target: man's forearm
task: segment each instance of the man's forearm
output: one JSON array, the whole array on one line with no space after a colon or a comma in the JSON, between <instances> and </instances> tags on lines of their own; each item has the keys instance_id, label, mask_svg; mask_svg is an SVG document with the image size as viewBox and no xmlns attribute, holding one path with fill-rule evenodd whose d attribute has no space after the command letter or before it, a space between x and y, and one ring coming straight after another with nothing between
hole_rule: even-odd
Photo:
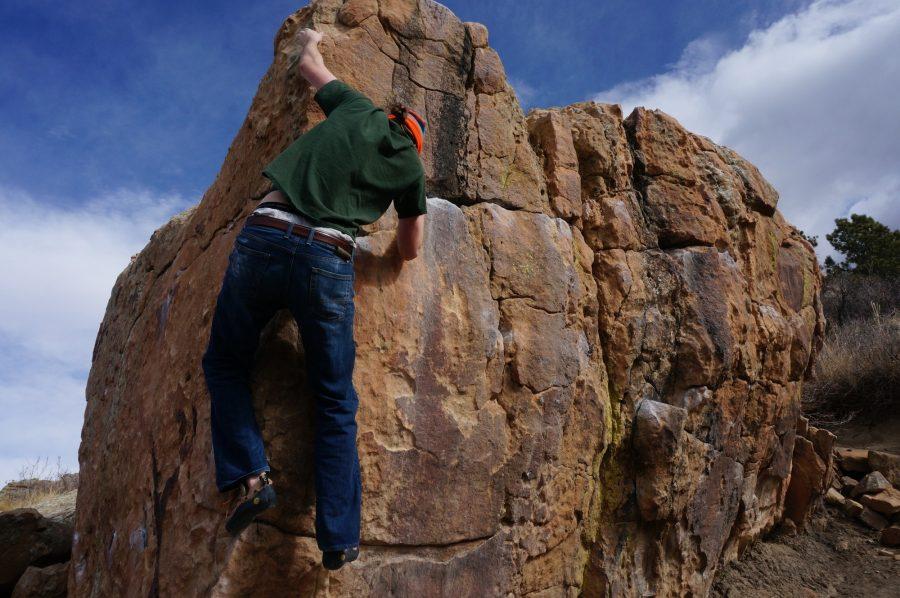
<instances>
[{"instance_id":1,"label":"man's forearm","mask_svg":"<svg viewBox=\"0 0 900 598\"><path fill-rule=\"evenodd\" d=\"M316 74L323 70L328 70L325 66L324 61L319 51L315 42L311 42L305 46L299 62L300 73L313 85Z\"/></svg>"},{"instance_id":2,"label":"man's forearm","mask_svg":"<svg viewBox=\"0 0 900 598\"><path fill-rule=\"evenodd\" d=\"M311 85L317 89L336 78L326 66L317 46L322 36L308 29L301 32L302 39L305 43L299 63L299 68L302 75Z\"/></svg>"}]
</instances>

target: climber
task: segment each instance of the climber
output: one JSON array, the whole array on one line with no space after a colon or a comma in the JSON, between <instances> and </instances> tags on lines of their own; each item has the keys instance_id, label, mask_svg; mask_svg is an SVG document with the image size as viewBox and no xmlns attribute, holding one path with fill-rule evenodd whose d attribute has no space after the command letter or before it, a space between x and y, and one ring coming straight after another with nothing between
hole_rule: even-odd
<instances>
[{"instance_id":1,"label":"climber","mask_svg":"<svg viewBox=\"0 0 900 598\"><path fill-rule=\"evenodd\" d=\"M276 501L270 468L253 409L250 384L252 368L261 330L279 309L288 308L298 324L305 353L308 383L314 397L313 465L316 497L316 538L324 567L333 571L359 555L361 483L356 442L358 397L352 382L356 345L353 337L356 236L361 225L374 222L394 203L398 218L396 237L386 255L394 269L417 256L422 242L426 209L423 166L421 161L426 123L417 113L399 104L387 112L375 106L366 96L335 77L325 65L317 46L323 34L304 28L296 36L302 50L297 63L301 74L316 91L314 98L327 118L297 139L261 171L271 185L237 235L218 296L202 366L211 399L211 430L217 489L221 492L243 489L226 522L226 529L235 536Z\"/></svg>"}]
</instances>

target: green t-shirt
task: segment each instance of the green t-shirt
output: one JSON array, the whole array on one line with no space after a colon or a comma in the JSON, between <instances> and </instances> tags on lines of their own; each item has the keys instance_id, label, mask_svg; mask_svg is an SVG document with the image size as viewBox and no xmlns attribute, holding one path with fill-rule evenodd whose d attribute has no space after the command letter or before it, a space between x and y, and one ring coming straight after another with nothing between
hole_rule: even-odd
<instances>
[{"instance_id":1,"label":"green t-shirt","mask_svg":"<svg viewBox=\"0 0 900 598\"><path fill-rule=\"evenodd\" d=\"M333 80L320 88L314 97L327 118L300 137L263 169L263 175L285 194L299 211L321 226L331 226L356 238L359 226L376 221L388 208L393 200L400 219L426 213L424 170L413 141L402 126L391 120L364 95L340 80Z\"/></svg>"}]
</instances>

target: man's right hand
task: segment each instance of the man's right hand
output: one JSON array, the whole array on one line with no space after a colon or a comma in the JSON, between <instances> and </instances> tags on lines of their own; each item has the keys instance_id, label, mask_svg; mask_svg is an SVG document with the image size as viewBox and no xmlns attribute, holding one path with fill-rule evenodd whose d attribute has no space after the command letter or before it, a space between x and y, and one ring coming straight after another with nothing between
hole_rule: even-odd
<instances>
[{"instance_id":1,"label":"man's right hand","mask_svg":"<svg viewBox=\"0 0 900 598\"><path fill-rule=\"evenodd\" d=\"M300 44L305 47L311 44L316 45L324 38L322 33L309 28L303 28L298 32L297 37Z\"/></svg>"},{"instance_id":2,"label":"man's right hand","mask_svg":"<svg viewBox=\"0 0 900 598\"><path fill-rule=\"evenodd\" d=\"M299 43L303 45L303 49L299 62L299 68L302 75L314 88L318 89L336 78L326 67L322 57L317 47L318 43L323 39L323 34L317 31L307 28L299 30L297 36Z\"/></svg>"}]
</instances>

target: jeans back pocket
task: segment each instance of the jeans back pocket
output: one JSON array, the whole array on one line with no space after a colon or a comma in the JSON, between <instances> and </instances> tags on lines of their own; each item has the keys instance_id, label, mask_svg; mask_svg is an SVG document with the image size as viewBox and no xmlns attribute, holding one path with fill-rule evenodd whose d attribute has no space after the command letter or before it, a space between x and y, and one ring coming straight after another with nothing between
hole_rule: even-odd
<instances>
[{"instance_id":1,"label":"jeans back pocket","mask_svg":"<svg viewBox=\"0 0 900 598\"><path fill-rule=\"evenodd\" d=\"M314 314L319 318L326 320L340 320L348 314L348 307L353 301L353 273L346 274L333 272L317 267L311 267L309 286L309 300Z\"/></svg>"}]
</instances>

